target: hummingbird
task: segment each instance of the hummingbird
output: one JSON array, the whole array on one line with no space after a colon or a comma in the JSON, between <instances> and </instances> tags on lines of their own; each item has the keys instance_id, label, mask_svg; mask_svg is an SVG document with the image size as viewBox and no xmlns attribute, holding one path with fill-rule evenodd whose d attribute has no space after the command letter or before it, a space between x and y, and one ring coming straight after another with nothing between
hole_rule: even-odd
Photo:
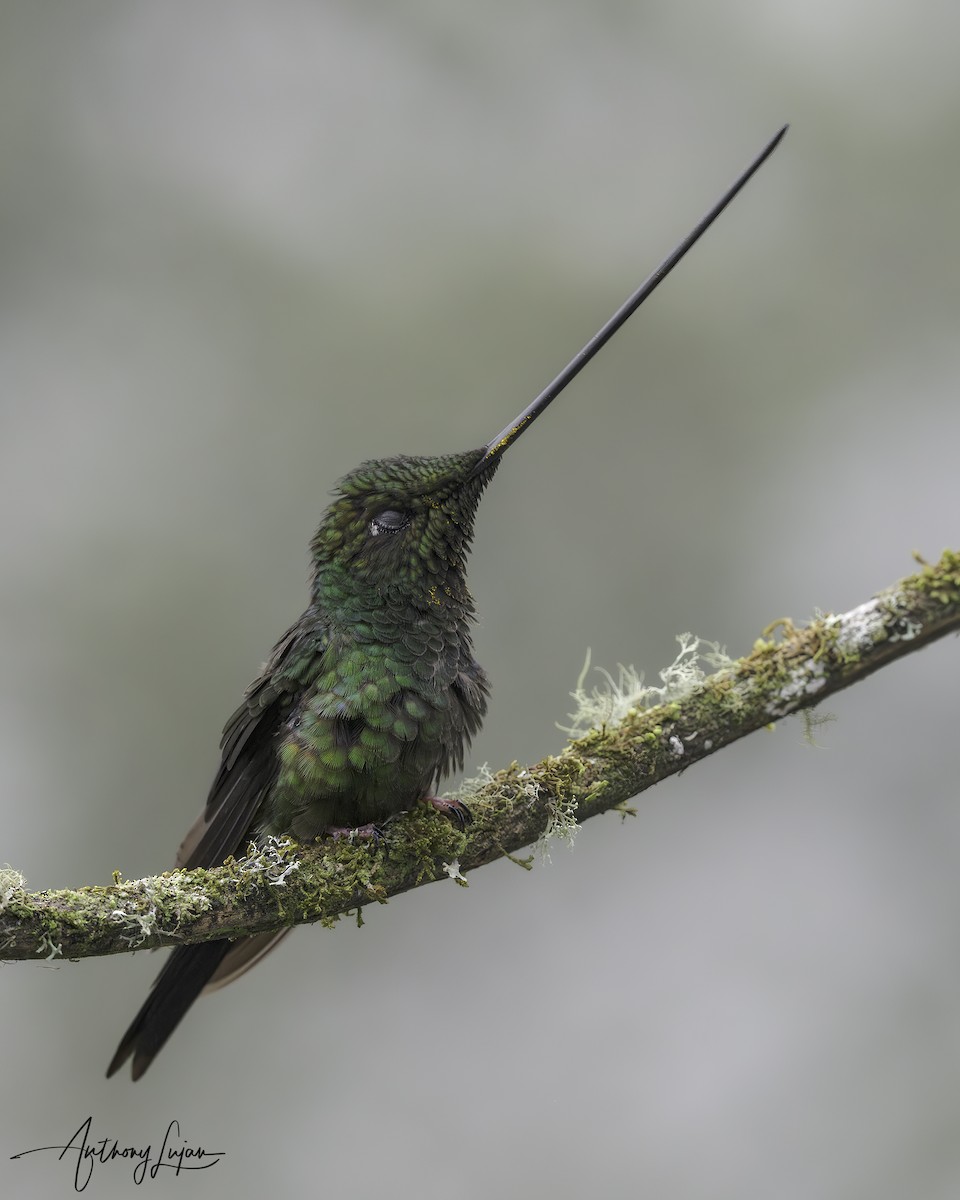
<instances>
[{"instance_id":1,"label":"hummingbird","mask_svg":"<svg viewBox=\"0 0 960 1200\"><path fill-rule=\"evenodd\" d=\"M586 365L662 281L773 152L787 131L785 125L686 237L528 407L492 440L477 449L434 457L401 456L366 462L342 478L312 541L312 583L308 608L277 642L269 660L223 728L221 758L204 809L178 849L178 868L214 867L271 835L286 835L302 842L355 830L375 838L384 821L420 802L429 805L464 827L472 817L464 803L431 794L444 776L462 767L465 752L485 716L489 689L488 677L474 658L471 633L475 610L465 575L478 504L507 450ZM111 1077L132 1055L132 1079L141 1077L200 993L226 985L258 962L288 930L174 948L106 1070Z\"/></svg>"}]
</instances>

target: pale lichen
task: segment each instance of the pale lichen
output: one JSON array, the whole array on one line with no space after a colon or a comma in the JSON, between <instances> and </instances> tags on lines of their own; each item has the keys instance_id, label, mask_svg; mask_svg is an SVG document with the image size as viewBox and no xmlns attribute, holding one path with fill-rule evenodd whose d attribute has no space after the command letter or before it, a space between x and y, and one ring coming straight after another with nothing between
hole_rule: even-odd
<instances>
[{"instance_id":1,"label":"pale lichen","mask_svg":"<svg viewBox=\"0 0 960 1200\"><path fill-rule=\"evenodd\" d=\"M61 943L54 943L48 934L43 934L37 949L37 955L45 958L45 961L50 962L56 958L62 957L62 952Z\"/></svg>"},{"instance_id":2,"label":"pale lichen","mask_svg":"<svg viewBox=\"0 0 960 1200\"><path fill-rule=\"evenodd\" d=\"M777 692L768 705L767 710L770 716L776 718L794 712L804 700L814 695L827 685L826 669L823 663L818 661L807 661L790 669L788 676L780 685Z\"/></svg>"},{"instance_id":3,"label":"pale lichen","mask_svg":"<svg viewBox=\"0 0 960 1200\"><path fill-rule=\"evenodd\" d=\"M26 878L19 872L6 864L0 871L0 914L12 903L23 899L25 892Z\"/></svg>"},{"instance_id":4,"label":"pale lichen","mask_svg":"<svg viewBox=\"0 0 960 1200\"><path fill-rule=\"evenodd\" d=\"M460 885L464 887L468 886L468 882L466 878L462 873L460 869L460 862L459 858L454 858L451 863L442 862L442 869L446 875Z\"/></svg>"},{"instance_id":5,"label":"pale lichen","mask_svg":"<svg viewBox=\"0 0 960 1200\"><path fill-rule=\"evenodd\" d=\"M292 872L300 869L300 862L295 849L297 845L291 838L270 836L262 844L250 844L247 856L237 861L236 866L238 872L245 876L248 884L256 890L261 877L269 886L285 886L287 879Z\"/></svg>"},{"instance_id":6,"label":"pale lichen","mask_svg":"<svg viewBox=\"0 0 960 1200\"><path fill-rule=\"evenodd\" d=\"M549 847L552 841L558 840L566 845L568 849L573 850L576 835L580 828L577 818L578 803L574 798L566 801L551 800L548 804L548 813L546 826L536 842L535 852L543 865L551 862Z\"/></svg>"},{"instance_id":7,"label":"pale lichen","mask_svg":"<svg viewBox=\"0 0 960 1200\"><path fill-rule=\"evenodd\" d=\"M835 630L835 639L834 644L838 653L847 657L858 657L886 636L885 625L886 615L882 602L874 598L845 613L824 618L824 624L827 629Z\"/></svg>"},{"instance_id":8,"label":"pale lichen","mask_svg":"<svg viewBox=\"0 0 960 1200\"><path fill-rule=\"evenodd\" d=\"M477 769L477 773L473 776L464 778L456 788L449 790L448 795L461 800L467 798L494 781L495 775L489 768L488 764L484 763Z\"/></svg>"},{"instance_id":9,"label":"pale lichen","mask_svg":"<svg viewBox=\"0 0 960 1200\"><path fill-rule=\"evenodd\" d=\"M679 701L689 695L707 680L706 665L717 675L732 671L737 664L718 643L707 641L689 633L675 637L681 648L673 662L659 672L661 686L644 684L644 675L633 667L619 664L617 678L603 668L597 668L605 683L587 692L585 682L590 669L591 655L589 649L574 691L569 694L575 703L575 711L569 715L570 725L557 725L561 730L574 738L580 738L590 731L618 723L633 712Z\"/></svg>"}]
</instances>

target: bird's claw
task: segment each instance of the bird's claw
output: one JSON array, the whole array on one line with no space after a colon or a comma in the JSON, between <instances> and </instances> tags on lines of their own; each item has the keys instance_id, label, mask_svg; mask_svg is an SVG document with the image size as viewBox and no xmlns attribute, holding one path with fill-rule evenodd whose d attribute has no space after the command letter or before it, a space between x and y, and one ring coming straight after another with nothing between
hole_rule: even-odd
<instances>
[{"instance_id":1,"label":"bird's claw","mask_svg":"<svg viewBox=\"0 0 960 1200\"><path fill-rule=\"evenodd\" d=\"M457 824L458 828L462 831L473 821L473 815L470 809L463 801L451 798L432 796L425 796L421 802L432 807L437 811L449 818Z\"/></svg>"}]
</instances>

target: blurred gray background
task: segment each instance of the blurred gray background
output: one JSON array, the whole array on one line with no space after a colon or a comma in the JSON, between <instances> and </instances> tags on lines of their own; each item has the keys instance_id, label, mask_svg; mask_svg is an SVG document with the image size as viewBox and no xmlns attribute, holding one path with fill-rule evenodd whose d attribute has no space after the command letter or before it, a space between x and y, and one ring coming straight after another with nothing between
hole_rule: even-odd
<instances>
[{"instance_id":1,"label":"blurred gray background","mask_svg":"<svg viewBox=\"0 0 960 1200\"><path fill-rule=\"evenodd\" d=\"M654 680L688 629L743 654L771 619L852 607L958 539L960 103L957 6L935 3L564 2L210 3L4 3L0 9L0 852L35 888L105 882L164 870L206 795L221 726L276 638L306 603L307 544L337 477L367 456L459 450L484 442L535 395L786 119L794 126L778 153L657 295L509 456L482 506L470 576L481 614L476 651L494 679L494 701L472 765L532 761L555 750L588 645L596 665L632 662ZM959 645L953 638L888 669L828 705L836 718L809 748L797 720L753 737L641 798L638 820L597 819L532 875L504 862L475 874L467 891L440 884L368 913L366 928L299 929L263 969L196 1007L141 1084L102 1073L160 963L151 955L2 970L4 1111L0 1183L21 1198L67 1194L70 1171L48 1155L11 1163L11 1153L66 1140L89 1114L95 1135L143 1146L178 1118L186 1141L227 1153L203 1178L155 1180L152 1194L448 1197L935 1198L960 1195L960 810L955 779ZM127 1167L99 1166L87 1195L129 1195Z\"/></svg>"}]
</instances>

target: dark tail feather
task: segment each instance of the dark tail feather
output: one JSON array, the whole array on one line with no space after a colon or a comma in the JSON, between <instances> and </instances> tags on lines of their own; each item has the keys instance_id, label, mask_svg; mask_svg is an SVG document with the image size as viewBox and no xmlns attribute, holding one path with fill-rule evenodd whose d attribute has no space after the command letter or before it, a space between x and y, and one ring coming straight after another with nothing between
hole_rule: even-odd
<instances>
[{"instance_id":1,"label":"dark tail feather","mask_svg":"<svg viewBox=\"0 0 960 1200\"><path fill-rule=\"evenodd\" d=\"M132 1078L136 1080L141 1077L202 990L233 944L227 939L176 948L159 974L148 997L122 1039L106 1073L109 1078L133 1055Z\"/></svg>"}]
</instances>

